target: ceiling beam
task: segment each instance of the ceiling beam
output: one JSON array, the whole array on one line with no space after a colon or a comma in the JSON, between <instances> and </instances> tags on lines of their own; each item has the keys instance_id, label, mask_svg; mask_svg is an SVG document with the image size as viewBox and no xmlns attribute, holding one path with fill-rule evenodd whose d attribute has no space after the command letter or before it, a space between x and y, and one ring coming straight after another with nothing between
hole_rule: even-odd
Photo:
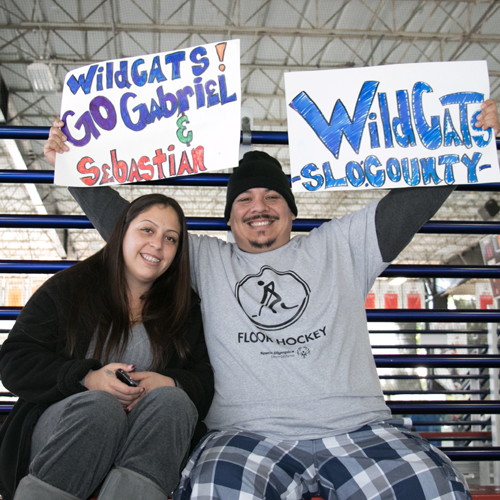
<instances>
[{"instance_id":1,"label":"ceiling beam","mask_svg":"<svg viewBox=\"0 0 500 500\"><path fill-rule=\"evenodd\" d=\"M308 65L289 65L285 66L281 64L248 64L242 63L240 68L248 70L266 70L297 71L339 69L361 67L351 63L345 64L327 64L320 66L312 64ZM36 61L54 65L72 65L83 66L100 63L100 60L82 60L52 59L41 59ZM34 62L28 59L20 59L12 60L0 58L0 65L26 65ZM488 69L489 77L500 77L500 71ZM18 92L30 92L26 89L20 89L10 88L9 91ZM271 95L263 94L269 97Z\"/></svg>"},{"instance_id":2,"label":"ceiling beam","mask_svg":"<svg viewBox=\"0 0 500 500\"><path fill-rule=\"evenodd\" d=\"M285 99L285 94L281 93L272 94L260 93L252 93L244 92L242 95L242 99ZM18 118L53 117L55 113L33 113L21 112L15 117ZM10 88L8 92L12 95L26 94L30 94L34 92L24 89L20 89ZM500 71L498 75L495 76L500 76ZM34 106L37 103L33 103Z\"/></svg>"},{"instance_id":3,"label":"ceiling beam","mask_svg":"<svg viewBox=\"0 0 500 500\"><path fill-rule=\"evenodd\" d=\"M227 26L187 25L124 23L97 23L36 22L25 21L13 24L0 24L0 31L4 30L71 31L95 31L116 33L125 32L158 33L183 33L203 35L218 34L231 38L243 35L254 36L276 36L322 38L333 38L378 39L383 35L385 40L438 41L478 43L500 43L500 34L464 33L453 33L414 31L367 29L344 29L283 27L261 26L245 26L241 25Z\"/></svg>"}]
</instances>

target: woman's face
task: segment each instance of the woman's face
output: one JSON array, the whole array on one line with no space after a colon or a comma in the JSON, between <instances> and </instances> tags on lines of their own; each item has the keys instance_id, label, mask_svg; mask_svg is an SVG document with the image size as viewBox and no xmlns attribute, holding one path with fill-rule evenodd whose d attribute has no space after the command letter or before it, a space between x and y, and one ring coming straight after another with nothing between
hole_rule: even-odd
<instances>
[{"instance_id":1,"label":"woman's face","mask_svg":"<svg viewBox=\"0 0 500 500\"><path fill-rule=\"evenodd\" d=\"M171 207L165 207L161 205L154 205L137 216L130 224L126 232L123 242L123 253L125 265L125 276L130 290L138 289L141 293L149 288L155 280L168 269L175 257L181 232L180 224L175 210Z\"/></svg>"}]
</instances>

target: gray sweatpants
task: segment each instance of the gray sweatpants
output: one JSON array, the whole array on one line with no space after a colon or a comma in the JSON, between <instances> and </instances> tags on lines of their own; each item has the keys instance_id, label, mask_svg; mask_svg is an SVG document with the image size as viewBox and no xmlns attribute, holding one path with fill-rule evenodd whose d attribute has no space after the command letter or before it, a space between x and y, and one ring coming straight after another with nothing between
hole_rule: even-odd
<instances>
[{"instance_id":1,"label":"gray sweatpants","mask_svg":"<svg viewBox=\"0 0 500 500\"><path fill-rule=\"evenodd\" d=\"M32 439L30 473L40 480L80 498L87 498L97 489L113 465L132 470L154 481L168 494L174 490L179 480L180 468L189 450L190 442L197 420L197 409L183 390L173 387L161 387L144 395L130 413L126 414L121 405L115 397L105 391L88 391L71 396L49 407L43 414L35 427Z\"/></svg>"}]
</instances>

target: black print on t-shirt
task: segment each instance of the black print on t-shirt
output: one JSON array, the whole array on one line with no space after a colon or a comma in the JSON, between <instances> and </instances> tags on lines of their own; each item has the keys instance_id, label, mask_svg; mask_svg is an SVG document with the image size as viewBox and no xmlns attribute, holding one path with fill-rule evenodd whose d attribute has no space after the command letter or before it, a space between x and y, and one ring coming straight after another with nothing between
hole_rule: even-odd
<instances>
[{"instance_id":1,"label":"black print on t-shirt","mask_svg":"<svg viewBox=\"0 0 500 500\"><path fill-rule=\"evenodd\" d=\"M280 272L268 266L263 266L258 273L245 276L241 281L236 284L236 297L241 307L253 323L263 330L281 330L296 322L302 315L307 307L310 294L310 289L307 283L294 272L290 271Z\"/></svg>"}]
</instances>

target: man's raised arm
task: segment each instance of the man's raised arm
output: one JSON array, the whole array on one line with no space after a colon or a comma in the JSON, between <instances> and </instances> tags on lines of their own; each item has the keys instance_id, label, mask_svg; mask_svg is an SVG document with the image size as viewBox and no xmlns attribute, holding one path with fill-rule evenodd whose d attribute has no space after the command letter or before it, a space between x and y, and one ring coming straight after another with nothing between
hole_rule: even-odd
<instances>
[{"instance_id":1,"label":"man's raised arm","mask_svg":"<svg viewBox=\"0 0 500 500\"><path fill-rule=\"evenodd\" d=\"M108 240L121 214L129 204L118 192L109 187L82 188L78 187L68 187L70 192L104 240Z\"/></svg>"},{"instance_id":2,"label":"man's raised arm","mask_svg":"<svg viewBox=\"0 0 500 500\"><path fill-rule=\"evenodd\" d=\"M84 188L74 187L70 187L69 191L78 203L91 222L106 242L114 228L119 217L129 203L117 192L109 187ZM63 153L70 149L65 142L67 139L61 129L65 124L60 120L56 120L50 130L48 141L45 144L43 150L48 163L54 167L55 161L56 153Z\"/></svg>"},{"instance_id":3,"label":"man's raised arm","mask_svg":"<svg viewBox=\"0 0 500 500\"><path fill-rule=\"evenodd\" d=\"M406 247L420 227L435 214L455 188L454 186L440 186L442 187L424 188L419 187L391 190L378 204L375 218L378 242L382 257L384 262L390 262L396 258L402 250ZM493 128L495 137L500 131L500 124L496 102L490 99L483 103L481 112L477 118L476 127L485 129Z\"/></svg>"},{"instance_id":4,"label":"man's raised arm","mask_svg":"<svg viewBox=\"0 0 500 500\"><path fill-rule=\"evenodd\" d=\"M424 224L435 214L455 188L454 186L441 186L443 187L392 189L379 203L376 210L375 221L379 248L384 262L388 263L395 259L408 244L419 229Z\"/></svg>"}]
</instances>

